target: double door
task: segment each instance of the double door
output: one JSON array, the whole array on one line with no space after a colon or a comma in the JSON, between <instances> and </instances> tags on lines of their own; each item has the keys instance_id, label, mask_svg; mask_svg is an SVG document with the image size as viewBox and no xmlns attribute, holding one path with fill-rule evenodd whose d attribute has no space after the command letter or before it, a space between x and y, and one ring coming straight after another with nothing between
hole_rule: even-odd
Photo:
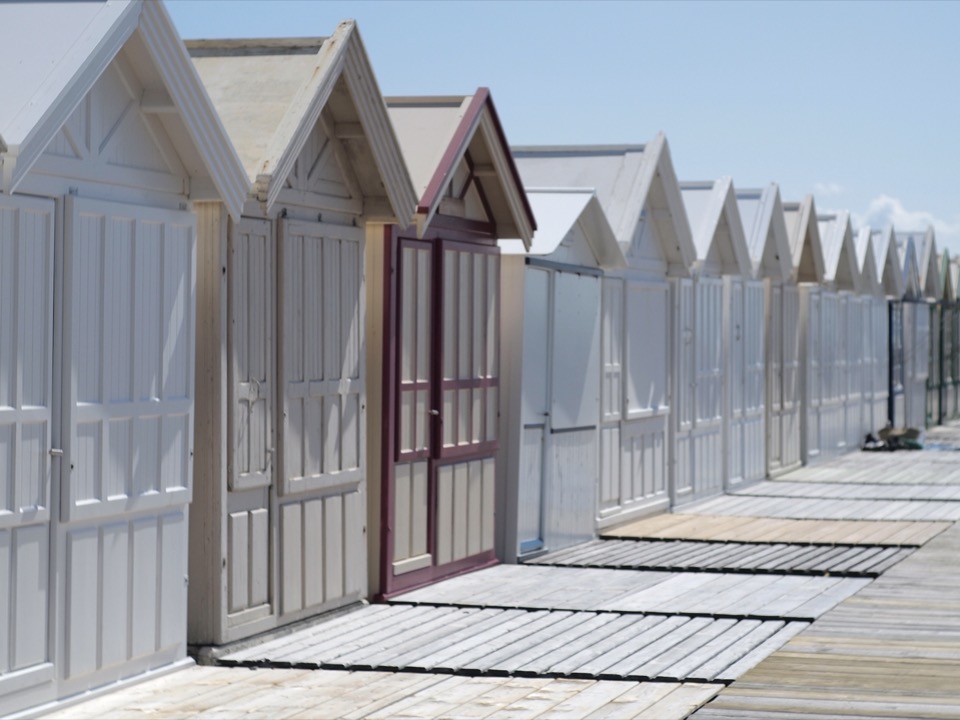
<instances>
[{"instance_id":1,"label":"double door","mask_svg":"<svg viewBox=\"0 0 960 720\"><path fill-rule=\"evenodd\" d=\"M68 197L62 200L62 214L54 200L14 197L0 198L0 643L0 715L77 692L186 657L186 510L191 484L195 254L194 221L190 213Z\"/></svg>"},{"instance_id":2,"label":"double door","mask_svg":"<svg viewBox=\"0 0 960 720\"><path fill-rule=\"evenodd\" d=\"M390 292L391 312L388 367L384 492L386 519L383 529L381 587L386 595L494 561L494 493L499 394L499 252L495 245L438 238L427 241L394 236L391 241L394 282Z\"/></svg>"}]
</instances>

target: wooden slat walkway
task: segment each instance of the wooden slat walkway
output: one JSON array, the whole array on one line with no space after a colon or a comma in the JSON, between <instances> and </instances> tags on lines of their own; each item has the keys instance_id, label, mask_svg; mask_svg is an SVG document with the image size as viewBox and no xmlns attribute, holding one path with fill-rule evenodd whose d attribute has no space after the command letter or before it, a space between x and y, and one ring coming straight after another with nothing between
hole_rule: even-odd
<instances>
[{"instance_id":1,"label":"wooden slat walkway","mask_svg":"<svg viewBox=\"0 0 960 720\"><path fill-rule=\"evenodd\" d=\"M936 538L852 597L845 600L782 648L765 659L694 716L708 719L769 717L960 718L960 526L956 526Z\"/></svg>"},{"instance_id":2,"label":"wooden slat walkway","mask_svg":"<svg viewBox=\"0 0 960 720\"><path fill-rule=\"evenodd\" d=\"M756 574L734 574L687 572L677 573L586 568L519 566L502 565L463 575L398 596L393 602L438 605L506 607L704 615L712 617L738 617L805 620L815 618L868 583L866 579Z\"/></svg>"},{"instance_id":3,"label":"wooden slat walkway","mask_svg":"<svg viewBox=\"0 0 960 720\"><path fill-rule=\"evenodd\" d=\"M525 563L531 565L625 569L741 573L763 573L805 575L830 575L834 577L876 577L913 552L913 548L902 548L894 546L840 545L817 545L774 543L749 543L661 540L597 540L540 556Z\"/></svg>"},{"instance_id":4,"label":"wooden slat walkway","mask_svg":"<svg viewBox=\"0 0 960 720\"><path fill-rule=\"evenodd\" d=\"M824 498L814 497L759 497L739 495L730 495L704 501L685 509L686 513L694 514L804 519L863 520L934 521L947 521L954 522L960 520L960 503L947 501L919 500L902 500L896 501Z\"/></svg>"},{"instance_id":5,"label":"wooden slat walkway","mask_svg":"<svg viewBox=\"0 0 960 720\"><path fill-rule=\"evenodd\" d=\"M806 482L781 479L756 483L744 488L732 490L731 495L767 496L772 497L859 499L879 501L894 500L911 500L916 501L927 500L960 502L960 484L952 485L943 484L939 485L864 483L840 483Z\"/></svg>"},{"instance_id":6,"label":"wooden slat walkway","mask_svg":"<svg viewBox=\"0 0 960 720\"><path fill-rule=\"evenodd\" d=\"M694 680L700 682L730 682L809 624L798 621L627 614L600 612L389 605L363 609L221 658L220 664L280 668L434 672L444 674L580 678L614 680Z\"/></svg>"},{"instance_id":7,"label":"wooden slat walkway","mask_svg":"<svg viewBox=\"0 0 960 720\"><path fill-rule=\"evenodd\" d=\"M604 538L657 539L682 539L708 541L811 543L828 544L850 544L920 546L949 527L951 523L943 522L805 520L715 515L688 514L666 514L636 521L620 527L603 531Z\"/></svg>"},{"instance_id":8,"label":"wooden slat walkway","mask_svg":"<svg viewBox=\"0 0 960 720\"><path fill-rule=\"evenodd\" d=\"M342 720L405 718L419 719L440 717L461 718L683 718L714 696L724 685L712 683L637 682L515 677L471 677L409 673L325 671L194 667L43 716L52 720L112 719L245 718L249 720L299 718Z\"/></svg>"}]
</instances>

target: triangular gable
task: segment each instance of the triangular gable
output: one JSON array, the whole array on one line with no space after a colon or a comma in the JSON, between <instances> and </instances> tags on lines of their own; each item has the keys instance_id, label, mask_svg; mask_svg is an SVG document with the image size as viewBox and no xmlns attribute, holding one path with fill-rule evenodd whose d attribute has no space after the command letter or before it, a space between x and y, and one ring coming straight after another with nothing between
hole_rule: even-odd
<instances>
[{"instance_id":1,"label":"triangular gable","mask_svg":"<svg viewBox=\"0 0 960 720\"><path fill-rule=\"evenodd\" d=\"M791 247L792 259L792 283L815 283L822 284L824 280L824 258L816 215L815 203L812 195L807 195L801 202L783 202L784 216Z\"/></svg>"},{"instance_id":2,"label":"triangular gable","mask_svg":"<svg viewBox=\"0 0 960 720\"><path fill-rule=\"evenodd\" d=\"M187 41L187 46L203 82L236 145L253 188L252 195L270 209L293 177L298 190L310 190L310 182L323 181L323 167L331 158L313 158L314 150L333 156L353 195L361 196L365 217L404 224L411 221L417 200L400 148L359 32L354 21L344 21L329 38ZM308 163L310 167L298 168L298 162Z\"/></svg>"},{"instance_id":3,"label":"triangular gable","mask_svg":"<svg viewBox=\"0 0 960 720\"><path fill-rule=\"evenodd\" d=\"M647 145L513 147L513 153L524 181L529 186L556 186L589 188L595 191L613 230L631 266L640 267L647 263L657 263L675 275L687 275L695 260L696 254L665 136L661 132Z\"/></svg>"},{"instance_id":4,"label":"triangular gable","mask_svg":"<svg viewBox=\"0 0 960 720\"><path fill-rule=\"evenodd\" d=\"M604 269L626 267L626 261L610 225L593 191L576 188L571 189L555 188L548 189L526 188L527 197L539 222L528 251L519 239L498 240L502 253L544 257L556 255L562 246L582 237L595 266ZM562 258L554 258L563 263L578 264L583 262L582 252L578 257L576 249L572 249Z\"/></svg>"},{"instance_id":5,"label":"triangular gable","mask_svg":"<svg viewBox=\"0 0 960 720\"><path fill-rule=\"evenodd\" d=\"M956 300L956 286L951 271L953 264L948 250L945 248L939 257L938 263L940 267L940 276L941 294L940 298L945 301L952 302Z\"/></svg>"},{"instance_id":6,"label":"triangular gable","mask_svg":"<svg viewBox=\"0 0 960 720\"><path fill-rule=\"evenodd\" d=\"M913 234L896 232L895 237L902 272L904 292L903 299L913 300L921 298L922 294L915 243Z\"/></svg>"},{"instance_id":7,"label":"triangular gable","mask_svg":"<svg viewBox=\"0 0 960 720\"><path fill-rule=\"evenodd\" d=\"M188 55L162 3L136 0L130 3L106 2L75 2L58 4L55 11L48 3L0 3L0 25L8 30L0 57L0 76L18 80L6 85L0 111L0 150L3 160L3 191L12 194L123 48L135 46L130 55L138 64L137 73L147 85L139 98L139 111L156 116L176 143L179 155L199 158L201 163L184 163L190 174L189 197L210 197L211 184L232 215L239 216L248 183L236 153L191 64Z\"/></svg>"},{"instance_id":8,"label":"triangular gable","mask_svg":"<svg viewBox=\"0 0 960 720\"><path fill-rule=\"evenodd\" d=\"M896 234L897 243L902 253L908 246L913 249L913 262L917 278L917 297L924 297L930 299L937 299L940 294L940 282L939 269L936 263L936 247L932 226L923 232L899 231ZM906 274L908 269L904 265Z\"/></svg>"},{"instance_id":9,"label":"triangular gable","mask_svg":"<svg viewBox=\"0 0 960 720\"><path fill-rule=\"evenodd\" d=\"M832 285L835 290L859 292L859 271L856 251L848 211L836 213L822 214L817 216L824 257L824 282Z\"/></svg>"},{"instance_id":10,"label":"triangular gable","mask_svg":"<svg viewBox=\"0 0 960 720\"><path fill-rule=\"evenodd\" d=\"M883 288L885 295L896 298L902 298L904 294L904 279L902 265L898 252L892 225L888 225L881 230L871 230L871 239L876 265L876 275Z\"/></svg>"},{"instance_id":11,"label":"triangular gable","mask_svg":"<svg viewBox=\"0 0 960 720\"><path fill-rule=\"evenodd\" d=\"M386 98L386 102L419 199L416 209L417 230L421 237L437 213L444 214L440 205L447 199L449 206L482 206L482 210L498 237L517 237L529 243L537 226L488 89L480 87L474 95L462 97Z\"/></svg>"},{"instance_id":12,"label":"triangular gable","mask_svg":"<svg viewBox=\"0 0 960 720\"><path fill-rule=\"evenodd\" d=\"M774 182L765 187L758 189L736 189L735 193L755 278L768 278L780 281L789 281L791 274L791 250L778 187Z\"/></svg>"},{"instance_id":13,"label":"triangular gable","mask_svg":"<svg viewBox=\"0 0 960 720\"><path fill-rule=\"evenodd\" d=\"M940 268L938 262L938 253L933 226L928 226L921 242L921 246L918 250L918 256L921 285L924 295L931 299L939 299L942 294Z\"/></svg>"},{"instance_id":14,"label":"triangular gable","mask_svg":"<svg viewBox=\"0 0 960 720\"><path fill-rule=\"evenodd\" d=\"M860 290L864 295L882 296L886 293L877 275L877 268L872 240L872 231L870 227L866 226L861 228L857 234L854 242L860 279Z\"/></svg>"},{"instance_id":15,"label":"triangular gable","mask_svg":"<svg viewBox=\"0 0 960 720\"><path fill-rule=\"evenodd\" d=\"M738 275L744 277L752 277L751 262L732 182L728 176L715 182L680 182L680 189L690 224L697 253L696 265L699 272Z\"/></svg>"}]
</instances>

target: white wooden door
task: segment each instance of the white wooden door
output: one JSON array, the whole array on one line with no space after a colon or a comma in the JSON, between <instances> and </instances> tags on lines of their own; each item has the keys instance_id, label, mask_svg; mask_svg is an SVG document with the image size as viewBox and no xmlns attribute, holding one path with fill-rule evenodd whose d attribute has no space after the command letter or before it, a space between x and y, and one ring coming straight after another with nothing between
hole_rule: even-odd
<instances>
[{"instance_id":1,"label":"white wooden door","mask_svg":"<svg viewBox=\"0 0 960 720\"><path fill-rule=\"evenodd\" d=\"M779 286L773 284L770 288L770 316L768 346L768 354L771 364L767 369L769 381L769 446L771 454L768 465L771 473L779 472L800 464L801 428L801 355L800 290L794 285Z\"/></svg>"},{"instance_id":2,"label":"white wooden door","mask_svg":"<svg viewBox=\"0 0 960 720\"><path fill-rule=\"evenodd\" d=\"M806 346L803 360L805 364L803 398L805 404L803 438L803 461L808 464L821 456L822 401L824 381L822 363L822 340L821 291L815 288L808 288L804 290L806 298L805 309L805 319L806 323L805 334Z\"/></svg>"},{"instance_id":3,"label":"white wooden door","mask_svg":"<svg viewBox=\"0 0 960 720\"><path fill-rule=\"evenodd\" d=\"M281 421L279 442L283 448L279 485L279 613L289 619L356 600L364 594L366 581L365 502L365 409L363 325L363 232L358 228L281 219L279 233L280 361Z\"/></svg>"},{"instance_id":4,"label":"white wooden door","mask_svg":"<svg viewBox=\"0 0 960 720\"><path fill-rule=\"evenodd\" d=\"M695 362L695 317L694 284L692 280L680 279L675 282L674 313L675 353L672 404L676 411L672 446L673 464L672 479L673 503L679 504L690 500L694 485L694 462L692 433L695 425L697 372Z\"/></svg>"},{"instance_id":5,"label":"white wooden door","mask_svg":"<svg viewBox=\"0 0 960 720\"><path fill-rule=\"evenodd\" d=\"M723 491L724 470L722 436L722 428L724 419L725 373L723 346L723 281L719 278L699 278L695 286L696 303L694 336L696 372L694 390L696 398L693 435L694 469L693 478L694 496L698 498L711 496Z\"/></svg>"},{"instance_id":6,"label":"white wooden door","mask_svg":"<svg viewBox=\"0 0 960 720\"><path fill-rule=\"evenodd\" d=\"M58 567L65 586L59 637L63 694L185 656L187 543L186 506L190 496L192 469L195 308L195 217L190 213L67 197L64 242L63 393L64 467L70 469L62 483Z\"/></svg>"},{"instance_id":7,"label":"white wooden door","mask_svg":"<svg viewBox=\"0 0 960 720\"><path fill-rule=\"evenodd\" d=\"M866 325L864 314L864 299L849 294L845 300L845 321L846 353L844 407L845 450L859 449L864 438L863 426L864 384L865 370L869 370L869 366L865 364L865 354L864 329Z\"/></svg>"},{"instance_id":8,"label":"white wooden door","mask_svg":"<svg viewBox=\"0 0 960 720\"><path fill-rule=\"evenodd\" d=\"M270 552L273 545L270 527L272 517L271 496L274 451L273 424L275 339L273 330L276 307L274 284L274 236L272 222L245 218L233 227L228 243L228 316L227 341L229 349L228 382L228 435L231 445L228 461L227 534L227 612L231 628L271 614Z\"/></svg>"},{"instance_id":9,"label":"white wooden door","mask_svg":"<svg viewBox=\"0 0 960 720\"><path fill-rule=\"evenodd\" d=\"M59 428L52 422L54 330L54 202L0 195L0 716L17 709L8 698L14 691L32 692L31 703L53 698L54 656L49 629L53 597L50 564L51 478L58 474L60 462L53 443L58 440Z\"/></svg>"},{"instance_id":10,"label":"white wooden door","mask_svg":"<svg viewBox=\"0 0 960 720\"><path fill-rule=\"evenodd\" d=\"M518 521L518 549L521 554L536 551L544 547L543 508L545 469L545 448L549 422L550 328L550 271L529 267L525 270L524 287L524 315L522 389L521 405L522 427Z\"/></svg>"}]
</instances>

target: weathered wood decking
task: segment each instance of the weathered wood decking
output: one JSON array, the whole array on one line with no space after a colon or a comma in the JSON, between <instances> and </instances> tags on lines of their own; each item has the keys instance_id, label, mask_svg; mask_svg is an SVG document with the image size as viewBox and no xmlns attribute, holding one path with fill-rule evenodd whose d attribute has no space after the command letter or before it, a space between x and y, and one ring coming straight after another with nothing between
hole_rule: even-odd
<instances>
[{"instance_id":1,"label":"weathered wood decking","mask_svg":"<svg viewBox=\"0 0 960 720\"><path fill-rule=\"evenodd\" d=\"M599 540L568 549L543 555L527 562L534 565L652 570L680 570L731 573L741 572L804 575L828 575L836 577L876 577L909 555L914 549L894 546L792 544L786 543L760 543L621 540Z\"/></svg>"},{"instance_id":2,"label":"weathered wood decking","mask_svg":"<svg viewBox=\"0 0 960 720\"><path fill-rule=\"evenodd\" d=\"M257 668L196 667L57 712L53 717L438 717L541 718L583 717L720 718L960 717L960 527L952 523L960 503L960 454L941 450L904 453L860 453L737 490L736 494L698 504L681 515L658 516L607 532L608 539L545 555L525 566L501 566L459 577L397 597L392 604L367 607L225 657L223 662ZM927 437L950 444L960 437L959 426Z\"/></svg>"}]
</instances>

